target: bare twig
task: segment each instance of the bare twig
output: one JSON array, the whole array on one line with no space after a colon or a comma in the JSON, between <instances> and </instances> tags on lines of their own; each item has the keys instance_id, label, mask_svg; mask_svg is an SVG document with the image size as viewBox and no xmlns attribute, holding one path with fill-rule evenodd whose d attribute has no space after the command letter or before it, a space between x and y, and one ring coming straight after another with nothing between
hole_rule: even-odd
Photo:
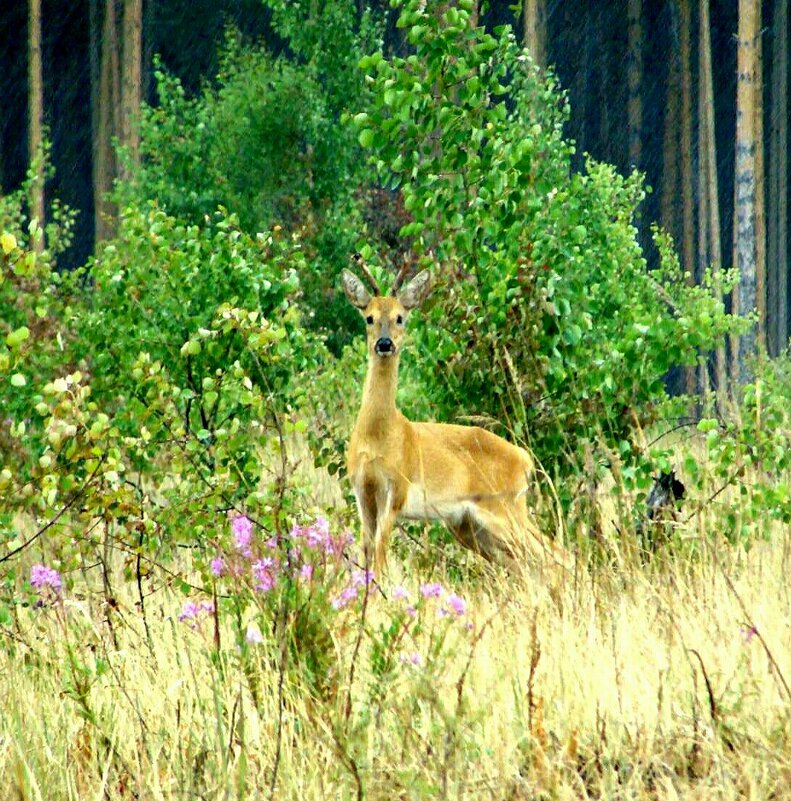
<instances>
[{"instance_id":1,"label":"bare twig","mask_svg":"<svg viewBox=\"0 0 791 801\"><path fill-rule=\"evenodd\" d=\"M46 524L27 540L16 548L10 551L0 559L0 564L10 559L28 547L55 524L76 502L84 493L90 485L107 458L105 453L101 458L96 466L90 475L79 489L75 491L53 518L49 520Z\"/></svg>"}]
</instances>

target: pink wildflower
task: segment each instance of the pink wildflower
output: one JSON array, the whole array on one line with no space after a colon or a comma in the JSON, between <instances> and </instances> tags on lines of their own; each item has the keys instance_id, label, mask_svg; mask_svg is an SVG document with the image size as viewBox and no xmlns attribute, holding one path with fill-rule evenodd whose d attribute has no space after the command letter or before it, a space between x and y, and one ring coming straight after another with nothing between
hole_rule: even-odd
<instances>
[{"instance_id":1,"label":"pink wildflower","mask_svg":"<svg viewBox=\"0 0 791 801\"><path fill-rule=\"evenodd\" d=\"M226 568L225 562L222 556L218 556L211 560L210 565L210 569L213 576L218 577L222 576L225 572Z\"/></svg>"},{"instance_id":2,"label":"pink wildflower","mask_svg":"<svg viewBox=\"0 0 791 801\"><path fill-rule=\"evenodd\" d=\"M178 618L179 622L192 621L195 625L199 620L200 616L213 614L215 608L213 601L204 601L197 603L190 601L186 601L183 605L181 613Z\"/></svg>"},{"instance_id":3,"label":"pink wildflower","mask_svg":"<svg viewBox=\"0 0 791 801\"><path fill-rule=\"evenodd\" d=\"M235 539L236 546L240 553L246 558L250 558L252 554L251 543L252 545L253 526L252 522L244 515L233 518L232 529Z\"/></svg>"},{"instance_id":4,"label":"pink wildflower","mask_svg":"<svg viewBox=\"0 0 791 801\"><path fill-rule=\"evenodd\" d=\"M329 523L326 518L319 516L313 524L304 530L304 534L307 545L311 548L316 548L322 545L326 545L330 538L330 532Z\"/></svg>"},{"instance_id":5,"label":"pink wildflower","mask_svg":"<svg viewBox=\"0 0 791 801\"><path fill-rule=\"evenodd\" d=\"M179 615L178 619L181 623L188 620L195 620L199 612L198 605L191 601L186 601L183 605L181 614Z\"/></svg>"},{"instance_id":6,"label":"pink wildflower","mask_svg":"<svg viewBox=\"0 0 791 801\"><path fill-rule=\"evenodd\" d=\"M255 581L254 586L257 591L262 592L267 592L273 589L275 585L275 580L274 571L278 568L275 560L270 557L265 557L256 561L252 566L252 571Z\"/></svg>"},{"instance_id":7,"label":"pink wildflower","mask_svg":"<svg viewBox=\"0 0 791 801\"><path fill-rule=\"evenodd\" d=\"M442 585L438 583L421 584L420 590L423 597L428 598L434 597L436 598L441 596L442 592Z\"/></svg>"},{"instance_id":8,"label":"pink wildflower","mask_svg":"<svg viewBox=\"0 0 791 801\"><path fill-rule=\"evenodd\" d=\"M350 585L342 591L340 595L332 601L332 606L337 610L343 609L353 600L357 599L359 596L359 587L354 585Z\"/></svg>"},{"instance_id":9,"label":"pink wildflower","mask_svg":"<svg viewBox=\"0 0 791 801\"><path fill-rule=\"evenodd\" d=\"M308 581L312 578L314 570L314 566L310 563L306 563L301 566L300 572L300 576L303 580Z\"/></svg>"},{"instance_id":10,"label":"pink wildflower","mask_svg":"<svg viewBox=\"0 0 791 801\"><path fill-rule=\"evenodd\" d=\"M446 599L446 602L451 612L460 617L466 614L467 610L467 604L465 600L459 596L451 593Z\"/></svg>"},{"instance_id":11,"label":"pink wildflower","mask_svg":"<svg viewBox=\"0 0 791 801\"><path fill-rule=\"evenodd\" d=\"M36 589L41 592L49 588L53 590L56 594L60 594L62 587L62 580L58 571L42 564L37 564L32 566L31 571L30 584Z\"/></svg>"},{"instance_id":12,"label":"pink wildflower","mask_svg":"<svg viewBox=\"0 0 791 801\"><path fill-rule=\"evenodd\" d=\"M406 601L409 600L409 592L402 586L398 585L392 589L392 600L402 600Z\"/></svg>"}]
</instances>

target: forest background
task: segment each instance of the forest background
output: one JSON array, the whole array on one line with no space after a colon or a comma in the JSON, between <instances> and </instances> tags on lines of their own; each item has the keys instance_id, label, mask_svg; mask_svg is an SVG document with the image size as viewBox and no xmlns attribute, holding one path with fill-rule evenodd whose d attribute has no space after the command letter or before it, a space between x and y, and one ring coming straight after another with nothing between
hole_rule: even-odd
<instances>
[{"instance_id":1,"label":"forest background","mask_svg":"<svg viewBox=\"0 0 791 801\"><path fill-rule=\"evenodd\" d=\"M0 630L9 701L0 711L0 785L21 798L147 797L493 797L789 797L789 550L788 169L788 2L507 3L334 0L178 3L109 0L67 4L33 0L0 9L4 98L0 130ZM435 292L411 321L398 404L413 419L476 422L531 449L539 465L529 504L540 527L573 553L575 569L563 577L536 570L524 585L458 548L441 526L406 526L394 541L390 577L370 576L360 556L343 455L364 375L361 320L339 292L338 275L358 251L385 286L399 270L432 269Z\"/></svg>"}]
</instances>

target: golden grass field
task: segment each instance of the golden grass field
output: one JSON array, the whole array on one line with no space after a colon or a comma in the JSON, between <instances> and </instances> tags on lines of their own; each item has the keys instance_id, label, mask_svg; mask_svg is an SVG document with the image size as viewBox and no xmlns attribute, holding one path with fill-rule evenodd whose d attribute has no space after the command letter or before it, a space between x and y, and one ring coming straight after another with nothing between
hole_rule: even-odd
<instances>
[{"instance_id":1,"label":"golden grass field","mask_svg":"<svg viewBox=\"0 0 791 801\"><path fill-rule=\"evenodd\" d=\"M333 692L313 694L286 672L281 678L279 648L266 631L245 670L235 650L228 620L222 619L222 656L215 655L211 624L194 630L177 620L183 599L161 574L150 583L146 606L149 635L144 632L134 586L112 575L117 608L108 608L97 570L87 571L57 606L20 610L15 633L0 652L0 799L59 801L158 799L479 799L791 799L791 611L789 530L779 528L747 552L730 548L712 527L699 557L657 558L648 565L624 558L615 568L578 566L574 575L535 575L520 585L500 571L481 572L474 557L453 553L471 566L452 582L453 590L466 598L473 630L454 623L435 658L427 650L440 622L426 625L410 647L423 652L423 665L400 664L383 679L375 674L370 637L360 637L359 611L350 611L332 633ZM418 547L402 539L391 559L384 592L401 582L415 595L421 581L447 581L441 564L429 573ZM365 609L369 628L387 616L390 602L375 593Z\"/></svg>"}]
</instances>

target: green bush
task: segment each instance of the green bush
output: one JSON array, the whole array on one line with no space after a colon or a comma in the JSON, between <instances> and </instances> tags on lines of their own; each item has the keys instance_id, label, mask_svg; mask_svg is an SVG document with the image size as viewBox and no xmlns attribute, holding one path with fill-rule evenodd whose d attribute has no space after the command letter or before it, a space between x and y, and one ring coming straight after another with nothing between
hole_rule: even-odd
<instances>
[{"instance_id":1,"label":"green bush","mask_svg":"<svg viewBox=\"0 0 791 801\"><path fill-rule=\"evenodd\" d=\"M117 239L105 244L87 268L92 282L85 290L84 305L74 316L77 355L90 365L95 396L122 403L134 394L138 385L131 372L140 352L165 365L175 385L201 399L205 383L213 381L216 375L239 358L261 389L272 398L281 398L292 375L298 374L306 359L312 359L295 304L299 286L297 274L304 262L298 243L278 232L251 237L240 229L237 219L221 210L202 226L184 223L151 204L143 209L131 207L123 212ZM256 370L244 356L246 343L240 338L211 339L207 334L222 303L261 315L265 324L277 323L278 348L264 369ZM200 403L196 402L193 412L202 415Z\"/></svg>"},{"instance_id":2,"label":"green bush","mask_svg":"<svg viewBox=\"0 0 791 801\"><path fill-rule=\"evenodd\" d=\"M306 324L327 334L328 345L337 354L348 339L347 329L356 318L328 289L362 236L364 195L359 188L371 176L353 130L340 122L349 105L367 101L363 74L355 67L361 55L377 45L379 25L368 11L360 21L354 0L335 0L322 4L268 0L273 28L288 46L277 58L262 45L244 43L238 34L229 30L221 55L221 66L217 78L194 99L188 96L180 82L156 64L158 106L144 108L141 130L141 165L129 168L130 178L116 187L118 206L141 205L153 199L171 215L198 225L221 205L239 218L240 228L250 234L280 226L299 234L311 267L299 275L306 302Z\"/></svg>"},{"instance_id":3,"label":"green bush","mask_svg":"<svg viewBox=\"0 0 791 801\"><path fill-rule=\"evenodd\" d=\"M471 1L454 4L405 0L399 21L413 50L408 57L387 59L377 52L361 61L375 92L372 106L354 117L359 139L386 182L400 188L413 219L402 231L434 267L438 288L415 328L415 359L425 402L418 413L444 417L483 415L499 421L501 428L528 442L551 475L578 469L583 455L592 449L629 458L636 447L636 434L653 420L657 406L666 396L662 377L674 366L696 364L699 352L712 348L733 325L709 279L702 287L688 288L666 236L658 236L662 269L649 273L636 236L633 218L644 192L640 175L620 176L612 167L588 159L585 173L572 171L573 144L562 136L569 107L552 74L542 74L506 27L493 36L471 26Z\"/></svg>"}]
</instances>

